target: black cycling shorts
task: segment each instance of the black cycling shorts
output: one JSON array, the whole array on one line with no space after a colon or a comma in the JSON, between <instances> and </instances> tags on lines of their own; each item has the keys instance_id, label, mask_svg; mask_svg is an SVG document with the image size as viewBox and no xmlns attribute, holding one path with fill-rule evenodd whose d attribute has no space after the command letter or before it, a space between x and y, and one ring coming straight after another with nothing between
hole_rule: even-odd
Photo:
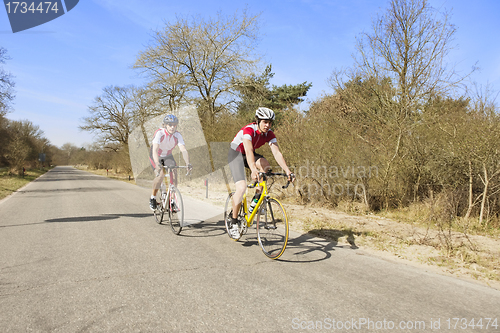
<instances>
[{"instance_id":1,"label":"black cycling shorts","mask_svg":"<svg viewBox=\"0 0 500 333\"><path fill-rule=\"evenodd\" d=\"M159 161L160 165L165 166L175 166L177 165L175 160L172 154L162 157L162 156L159 157ZM156 167L154 160L151 155L150 157L150 162L153 169L157 168Z\"/></svg>"}]
</instances>

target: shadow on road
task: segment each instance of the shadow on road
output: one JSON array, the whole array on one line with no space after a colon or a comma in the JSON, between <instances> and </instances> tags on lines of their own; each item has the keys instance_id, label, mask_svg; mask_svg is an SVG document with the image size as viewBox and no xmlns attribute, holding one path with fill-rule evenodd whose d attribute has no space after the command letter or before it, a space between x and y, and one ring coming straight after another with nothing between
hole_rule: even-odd
<instances>
[{"instance_id":1,"label":"shadow on road","mask_svg":"<svg viewBox=\"0 0 500 333\"><path fill-rule=\"evenodd\" d=\"M324 239L318 238L310 234L303 234L294 238L290 238L284 255L278 259L279 261L295 263L313 262L322 261L331 258L333 250L338 247L338 242Z\"/></svg>"},{"instance_id":2,"label":"shadow on road","mask_svg":"<svg viewBox=\"0 0 500 333\"><path fill-rule=\"evenodd\" d=\"M363 233L353 232L352 230L326 229L319 230L313 230L294 238L290 237L285 254L289 254L277 260L288 262L312 262L324 260L330 258L336 249L351 250L356 250L359 248L355 243L355 237L360 235ZM339 244L339 239L345 237L348 244Z\"/></svg>"},{"instance_id":3,"label":"shadow on road","mask_svg":"<svg viewBox=\"0 0 500 333\"><path fill-rule=\"evenodd\" d=\"M299 235L291 231L285 253L277 261L296 263L316 262L326 260L332 257L332 253L337 249L349 249L354 250L358 249L354 241L354 236L347 231L343 230L328 230L328 234L326 238L322 237L317 230L313 230L309 233ZM227 237L223 218L222 214L213 218L200 222L196 222L185 227L179 236L188 237L211 237L222 236ZM245 247L259 246L255 226L248 229L248 231L236 244ZM339 244L338 239L347 236L347 240L350 245L344 244Z\"/></svg>"},{"instance_id":4,"label":"shadow on road","mask_svg":"<svg viewBox=\"0 0 500 333\"><path fill-rule=\"evenodd\" d=\"M293 263L308 263L326 260L332 257L332 253L337 249L345 249L345 247L338 244L338 242L320 238L314 236L309 234L304 234L297 236L293 235L296 233L291 232L285 252L277 261ZM255 246L260 247L255 229L250 228L247 234L242 237L237 243L241 243L241 246L248 247Z\"/></svg>"},{"instance_id":5,"label":"shadow on road","mask_svg":"<svg viewBox=\"0 0 500 333\"><path fill-rule=\"evenodd\" d=\"M102 215L91 216L69 217L50 219L40 222L22 224L4 225L0 226L0 228L13 227L27 226L40 224L53 223L70 223L87 222L91 222L111 220L117 219L122 217L141 218L151 218L153 214L100 214Z\"/></svg>"},{"instance_id":6,"label":"shadow on road","mask_svg":"<svg viewBox=\"0 0 500 333\"><path fill-rule=\"evenodd\" d=\"M117 219L121 217L142 218L151 217L153 214L102 214L100 215L93 216L71 217L64 218L48 219L44 221L47 223L51 223L72 222L90 222L97 221L110 220Z\"/></svg>"},{"instance_id":7,"label":"shadow on road","mask_svg":"<svg viewBox=\"0 0 500 333\"><path fill-rule=\"evenodd\" d=\"M40 182L47 182L74 181L88 181L92 180L105 181L109 181L113 180L113 179L105 177L106 176L92 175L88 175L90 176L85 175L81 175L75 176L75 174L74 173L69 176L61 176L60 174L48 176L41 178L39 178L35 181ZM59 178L54 178L54 176L56 176Z\"/></svg>"},{"instance_id":8,"label":"shadow on road","mask_svg":"<svg viewBox=\"0 0 500 333\"><path fill-rule=\"evenodd\" d=\"M34 181L39 182L68 181L87 181L91 180L108 181L112 179L100 175L96 175L86 171L75 169L71 167L65 168L55 168L50 170L46 173L44 177L38 178Z\"/></svg>"},{"instance_id":9,"label":"shadow on road","mask_svg":"<svg viewBox=\"0 0 500 333\"><path fill-rule=\"evenodd\" d=\"M191 220L187 219L184 221L185 225L182 230L179 236L188 237L214 237L223 235L226 231L225 230L224 221L220 219L222 216L217 216L203 221L195 220ZM168 221L166 223L168 226Z\"/></svg>"},{"instance_id":10,"label":"shadow on road","mask_svg":"<svg viewBox=\"0 0 500 333\"><path fill-rule=\"evenodd\" d=\"M77 194L83 192L95 192L110 191L115 190L120 188L113 188L109 187L105 188L101 187L79 187L77 188L69 188L63 189L59 188L55 189L27 189L19 191L18 193L23 195L33 193L54 193L65 192L71 194Z\"/></svg>"}]
</instances>

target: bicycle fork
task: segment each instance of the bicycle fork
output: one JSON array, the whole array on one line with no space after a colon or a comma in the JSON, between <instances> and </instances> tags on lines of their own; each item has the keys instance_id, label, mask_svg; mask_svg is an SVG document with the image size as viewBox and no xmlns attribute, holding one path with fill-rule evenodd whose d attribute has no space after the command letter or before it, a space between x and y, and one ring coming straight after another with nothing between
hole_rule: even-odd
<instances>
[{"instance_id":1,"label":"bicycle fork","mask_svg":"<svg viewBox=\"0 0 500 333\"><path fill-rule=\"evenodd\" d=\"M276 224L274 217L274 215L270 201L269 201L267 197L263 203L264 207L262 208L259 207L262 212L258 212L264 216L264 229L269 230L275 230L277 229ZM269 212L270 216L270 221L268 221L268 217L267 212Z\"/></svg>"}]
</instances>

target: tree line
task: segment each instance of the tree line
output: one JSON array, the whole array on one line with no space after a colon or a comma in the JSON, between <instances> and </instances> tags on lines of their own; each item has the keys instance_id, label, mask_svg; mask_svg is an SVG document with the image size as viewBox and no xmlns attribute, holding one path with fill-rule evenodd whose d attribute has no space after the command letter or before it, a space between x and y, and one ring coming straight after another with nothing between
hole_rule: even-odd
<instances>
[{"instance_id":1,"label":"tree line","mask_svg":"<svg viewBox=\"0 0 500 333\"><path fill-rule=\"evenodd\" d=\"M14 87L15 85L13 75L5 70L2 65L6 63L10 59L5 48L0 47L0 143L0 167L9 167L13 173L23 174L23 168L36 167L40 160L44 160L41 154L50 142L43 136L43 132L39 127L28 120L18 121L13 121L6 118L7 113L12 111L12 103L15 97Z\"/></svg>"}]
</instances>

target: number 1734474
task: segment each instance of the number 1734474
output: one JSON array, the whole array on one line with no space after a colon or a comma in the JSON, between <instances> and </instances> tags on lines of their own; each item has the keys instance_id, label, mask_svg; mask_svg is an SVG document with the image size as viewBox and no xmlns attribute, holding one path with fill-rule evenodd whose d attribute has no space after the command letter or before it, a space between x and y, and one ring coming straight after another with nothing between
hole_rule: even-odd
<instances>
[{"instance_id":1,"label":"number 1734474","mask_svg":"<svg viewBox=\"0 0 500 333\"><path fill-rule=\"evenodd\" d=\"M45 2L37 2L37 4L34 2L6 2L5 4L8 14L15 13L13 14L20 13L24 14L27 13L31 13L33 14L38 13L42 14L52 12L57 13L59 9L57 1L49 1Z\"/></svg>"},{"instance_id":2,"label":"number 1734474","mask_svg":"<svg viewBox=\"0 0 500 333\"><path fill-rule=\"evenodd\" d=\"M499 327L497 318L481 318L477 319L457 318L448 318L445 322L445 324L443 328L457 330L475 329L480 330L484 329L487 330L498 330Z\"/></svg>"}]
</instances>

